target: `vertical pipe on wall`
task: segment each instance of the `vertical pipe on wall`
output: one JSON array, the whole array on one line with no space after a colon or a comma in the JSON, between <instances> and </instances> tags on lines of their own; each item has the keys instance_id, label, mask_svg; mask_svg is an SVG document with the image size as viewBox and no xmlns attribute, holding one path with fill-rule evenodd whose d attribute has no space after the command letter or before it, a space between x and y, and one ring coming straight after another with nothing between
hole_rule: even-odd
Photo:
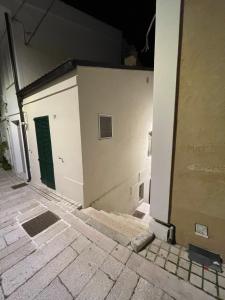
<instances>
[{"instance_id":1,"label":"vertical pipe on wall","mask_svg":"<svg viewBox=\"0 0 225 300\"><path fill-rule=\"evenodd\" d=\"M178 48L178 52L177 71L176 86L175 105L174 121L173 136L172 154L171 171L171 177L170 192L170 196L169 201L170 199L169 208L169 212L168 216L169 220L168 219L169 223L171 218L172 204L172 196L173 186L174 172L175 156L176 146L177 126L178 105L179 91L180 68L181 62L181 49L182 45L183 25L184 5L184 0L181 0L180 19L179 35Z\"/></svg>"},{"instance_id":2,"label":"vertical pipe on wall","mask_svg":"<svg viewBox=\"0 0 225 300\"><path fill-rule=\"evenodd\" d=\"M19 92L19 86L17 70L15 59L15 55L13 45L12 32L8 13L5 13L6 32L7 34L8 42L10 57L11 62L15 88L17 94L18 92ZM18 95L17 96L17 98L20 116L22 126L22 132L24 148L26 164L28 181L30 181L31 180L30 163L29 159L28 146L26 134L25 122L24 115L22 109L22 104L21 100Z\"/></svg>"}]
</instances>

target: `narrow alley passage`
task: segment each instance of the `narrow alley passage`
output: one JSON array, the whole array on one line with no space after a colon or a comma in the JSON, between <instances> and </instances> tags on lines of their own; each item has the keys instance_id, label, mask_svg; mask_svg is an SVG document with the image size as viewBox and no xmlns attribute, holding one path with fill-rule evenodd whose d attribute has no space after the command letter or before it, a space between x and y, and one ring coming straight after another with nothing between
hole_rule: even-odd
<instances>
[{"instance_id":1,"label":"narrow alley passage","mask_svg":"<svg viewBox=\"0 0 225 300\"><path fill-rule=\"evenodd\" d=\"M0 170L0 269L1 279L0 300L35 299L81 299L119 299L123 300L128 299L164 299L213 299L209 295L164 269L144 257L147 252L138 254L133 253L129 247L124 247L86 224L71 212L77 209L62 201L53 201L36 192L28 185L12 190L12 186L21 182L9 172ZM31 238L20 225L48 211L58 216L59 220L38 234ZM158 239L151 245L157 247Z\"/></svg>"}]
</instances>

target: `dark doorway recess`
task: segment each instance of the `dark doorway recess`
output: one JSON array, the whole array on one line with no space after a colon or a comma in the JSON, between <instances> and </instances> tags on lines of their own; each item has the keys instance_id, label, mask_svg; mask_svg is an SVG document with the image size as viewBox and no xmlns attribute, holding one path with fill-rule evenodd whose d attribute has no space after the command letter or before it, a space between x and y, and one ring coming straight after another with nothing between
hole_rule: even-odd
<instances>
[{"instance_id":1,"label":"dark doorway recess","mask_svg":"<svg viewBox=\"0 0 225 300\"><path fill-rule=\"evenodd\" d=\"M36 135L38 151L41 177L41 181L50 188L55 189L54 167L53 164L52 152L51 139L49 123L49 117L47 116L42 116L44 117L40 117L34 118L35 123Z\"/></svg>"},{"instance_id":2,"label":"dark doorway recess","mask_svg":"<svg viewBox=\"0 0 225 300\"><path fill-rule=\"evenodd\" d=\"M60 218L56 215L50 211L48 211L30 220L23 224L22 225L22 226L27 233L32 237L36 235L46 229L50 226L57 222Z\"/></svg>"}]
</instances>

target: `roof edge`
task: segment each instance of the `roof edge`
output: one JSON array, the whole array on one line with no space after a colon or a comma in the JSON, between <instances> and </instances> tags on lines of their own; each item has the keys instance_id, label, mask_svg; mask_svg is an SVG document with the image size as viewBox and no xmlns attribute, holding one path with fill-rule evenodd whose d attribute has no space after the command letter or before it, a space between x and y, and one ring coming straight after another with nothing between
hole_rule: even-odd
<instances>
[{"instance_id":1,"label":"roof edge","mask_svg":"<svg viewBox=\"0 0 225 300\"><path fill-rule=\"evenodd\" d=\"M153 71L153 68L148 68L137 66L115 65L110 64L93 62L82 60L69 59L63 63L36 80L18 91L17 95L22 103L23 99L29 96L37 90L43 86L62 76L71 71L77 68L77 66L97 67L102 68L120 69L129 70L151 71Z\"/></svg>"},{"instance_id":2,"label":"roof edge","mask_svg":"<svg viewBox=\"0 0 225 300\"><path fill-rule=\"evenodd\" d=\"M69 72L73 70L77 67L76 61L72 60L69 60L58 66L52 70L28 85L18 91L17 95L20 99L21 102L22 100L30 95L38 89L47 84L60 77Z\"/></svg>"}]
</instances>

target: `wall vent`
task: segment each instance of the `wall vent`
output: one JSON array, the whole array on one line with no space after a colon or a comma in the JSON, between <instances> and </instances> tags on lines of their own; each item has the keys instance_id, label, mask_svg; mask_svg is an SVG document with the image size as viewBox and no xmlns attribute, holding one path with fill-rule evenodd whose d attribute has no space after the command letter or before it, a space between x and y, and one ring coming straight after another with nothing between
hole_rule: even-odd
<instances>
[{"instance_id":1,"label":"wall vent","mask_svg":"<svg viewBox=\"0 0 225 300\"><path fill-rule=\"evenodd\" d=\"M101 139L112 138L112 116L108 115L104 115L100 114L99 117L99 138Z\"/></svg>"},{"instance_id":2,"label":"wall vent","mask_svg":"<svg viewBox=\"0 0 225 300\"><path fill-rule=\"evenodd\" d=\"M208 227L205 225L196 223L195 226L195 234L201 236L205 238L208 238Z\"/></svg>"}]
</instances>

